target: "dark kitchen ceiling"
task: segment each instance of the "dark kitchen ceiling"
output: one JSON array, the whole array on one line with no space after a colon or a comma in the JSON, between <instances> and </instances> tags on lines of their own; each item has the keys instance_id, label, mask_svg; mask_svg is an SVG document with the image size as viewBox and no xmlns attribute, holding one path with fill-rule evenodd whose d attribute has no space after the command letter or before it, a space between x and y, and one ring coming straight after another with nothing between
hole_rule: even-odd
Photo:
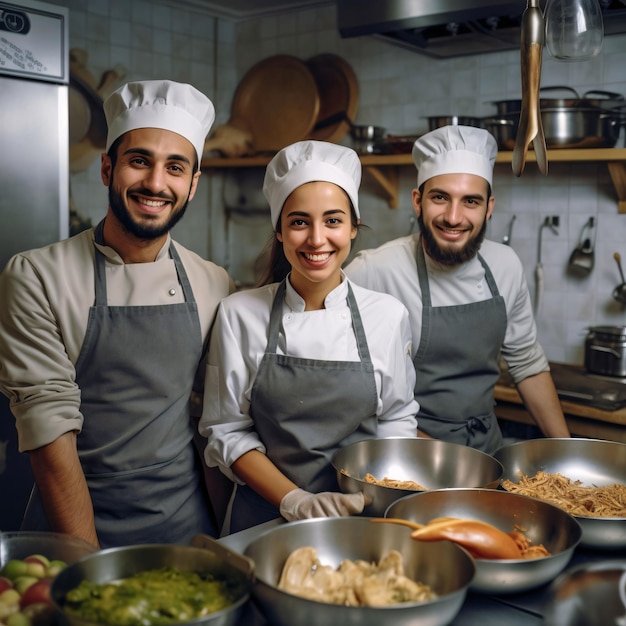
<instances>
[{"instance_id":1,"label":"dark kitchen ceiling","mask_svg":"<svg viewBox=\"0 0 626 626\"><path fill-rule=\"evenodd\" d=\"M263 15L284 13L299 9L320 6L336 5L336 0L177 0L177 6L185 5L203 9L216 16L237 19L247 19Z\"/></svg>"}]
</instances>

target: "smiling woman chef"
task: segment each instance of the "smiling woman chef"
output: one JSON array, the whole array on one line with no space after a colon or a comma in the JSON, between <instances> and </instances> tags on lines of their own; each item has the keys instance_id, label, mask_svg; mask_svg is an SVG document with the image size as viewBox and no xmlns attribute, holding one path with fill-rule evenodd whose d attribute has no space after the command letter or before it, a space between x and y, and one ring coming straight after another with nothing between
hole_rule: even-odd
<instances>
[{"instance_id":1,"label":"smiling woman chef","mask_svg":"<svg viewBox=\"0 0 626 626\"><path fill-rule=\"evenodd\" d=\"M313 517L342 516L363 511L364 494L339 494L335 473L329 461L334 451L347 444L367 438L397 436L415 437L418 405L413 398L414 370L410 356L411 344L407 309L392 297L352 285L340 269L357 234L359 218L358 192L361 176L360 160L354 150L330 143L305 140L284 148L272 160L265 171L264 192L269 202L274 235L270 276L263 287L233 294L221 303L212 336L207 373L205 403L199 431L208 438L205 456L208 466L217 466L238 484L232 509L230 532L235 532L282 515L289 521Z\"/></svg>"},{"instance_id":2,"label":"smiling woman chef","mask_svg":"<svg viewBox=\"0 0 626 626\"><path fill-rule=\"evenodd\" d=\"M0 277L0 390L10 398L17 424L20 450L29 451L37 487L30 501L22 529L51 529L76 535L102 547L146 542L185 543L197 532L216 533L202 485L203 474L193 446L194 426L189 410L192 386L218 302L232 290L227 272L172 241L168 232L182 216L196 189L204 141L215 117L211 100L191 86L164 80L127 83L103 103L108 124L107 153L102 156L101 178L109 190L109 208L103 221L95 228L48 247L15 255Z\"/></svg>"}]
</instances>

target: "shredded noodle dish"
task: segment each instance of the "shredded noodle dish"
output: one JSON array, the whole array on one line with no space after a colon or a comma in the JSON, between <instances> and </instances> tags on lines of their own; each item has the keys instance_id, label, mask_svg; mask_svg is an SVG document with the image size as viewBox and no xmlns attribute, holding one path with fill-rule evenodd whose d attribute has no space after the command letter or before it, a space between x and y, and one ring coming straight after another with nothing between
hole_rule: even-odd
<instances>
[{"instance_id":1,"label":"shredded noodle dish","mask_svg":"<svg viewBox=\"0 0 626 626\"><path fill-rule=\"evenodd\" d=\"M616 483L608 486L584 486L580 480L573 480L559 473L548 473L540 470L533 476L527 476L520 472L520 479L518 483L508 480L502 481L502 487L510 492L542 499L558 506L570 514L579 516L596 517L626 518L626 485Z\"/></svg>"}]
</instances>

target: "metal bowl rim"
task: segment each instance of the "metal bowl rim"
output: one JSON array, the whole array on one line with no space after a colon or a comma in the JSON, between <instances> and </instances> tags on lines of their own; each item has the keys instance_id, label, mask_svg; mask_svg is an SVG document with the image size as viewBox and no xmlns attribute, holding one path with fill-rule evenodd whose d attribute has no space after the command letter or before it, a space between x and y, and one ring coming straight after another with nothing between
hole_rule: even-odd
<instances>
[{"instance_id":1,"label":"metal bowl rim","mask_svg":"<svg viewBox=\"0 0 626 626\"><path fill-rule=\"evenodd\" d=\"M564 443L564 445L574 445L571 443L565 443L568 442L600 444L605 447L610 446L626 447L626 443L609 440L575 437L568 438L547 438L533 439L511 443L500 447L494 452L494 456L504 450L511 450L515 448L521 448L531 445L531 442L555 442ZM626 517L607 517L587 516L570 514L575 520L612 521L626 521ZM541 500L545 502L549 504L548 500ZM545 443L544 445L551 445L551 443ZM523 495L521 494L512 494L515 495ZM502 463L504 470L504 464Z\"/></svg>"},{"instance_id":2,"label":"metal bowl rim","mask_svg":"<svg viewBox=\"0 0 626 626\"><path fill-rule=\"evenodd\" d=\"M335 462L336 458L349 449L358 445L365 445L369 442L394 441L412 441L421 442L416 445L422 445L422 442L426 442L425 445L433 445L427 442L436 442L440 445L466 449L471 450L470 454L476 454L494 462L495 466L500 468L499 476L492 480L501 480L504 473L504 467L502 463L491 455L478 449L470 448L464 445L446 441L433 439L405 437L389 437L381 439L370 439L354 442L336 451L331 458L331 464L337 473L341 473L341 470ZM415 490L405 489L372 483L367 482L363 478L359 478L350 474L341 474L353 480L362 485L368 485L382 488L388 490L411 494L416 493L422 493L435 490Z\"/></svg>"}]
</instances>

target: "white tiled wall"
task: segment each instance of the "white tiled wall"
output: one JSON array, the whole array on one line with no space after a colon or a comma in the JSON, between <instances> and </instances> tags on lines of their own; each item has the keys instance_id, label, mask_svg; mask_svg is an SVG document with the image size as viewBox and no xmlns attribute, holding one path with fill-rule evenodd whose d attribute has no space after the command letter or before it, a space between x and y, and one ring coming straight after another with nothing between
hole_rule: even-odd
<instances>
[{"instance_id":1,"label":"white tiled wall","mask_svg":"<svg viewBox=\"0 0 626 626\"><path fill-rule=\"evenodd\" d=\"M511 243L525 264L531 294L535 295L535 272L539 258L539 229L546 216L559 216L558 234L542 228L541 262L544 274L544 288L537 320L541 342L551 360L583 364L585 329L592 324L626 324L626 309L611 298L611 291L621 280L612 254L616 251L626 258L626 215L617 213L617 196L604 163L550 164L547 178L540 174L532 162L518 180L512 173L510 164L498 164L495 169L494 191L497 206L488 228L488 236L501 242L515 214ZM336 31L333 8L323 10L306 10L287 16L269 17L237 25L238 65L242 74L256 61L254 41L258 41L264 56L280 53L291 53L303 59L325 51L340 54L351 64L360 82L360 104L356 123L382 125L392 134L420 134L428 129L428 116L456 115L485 116L496 113L493 101L522 97L518 51L436 60L371 37L342 40ZM594 88L626 94L626 35L606 37L601 57L586 62L570 63L556 62L545 52L541 85L566 85L582 93ZM371 229L362 233L358 247L369 247L408 233L413 226L410 193L415 181L415 171L410 166L400 170L400 208L388 209L378 187L364 174L361 205L363 220ZM567 262L589 217L595 219L595 265L588 278L574 278L567 273ZM315 23L316 35L306 34ZM623 133L617 147L624 147ZM245 41L249 49L242 50Z\"/></svg>"},{"instance_id":2,"label":"white tiled wall","mask_svg":"<svg viewBox=\"0 0 626 626\"><path fill-rule=\"evenodd\" d=\"M319 53L338 53L351 64L359 80L360 102L356 123L376 124L395 134L419 134L428 129L427 116L456 115L484 116L495 112L493 101L520 97L519 55L516 51L437 60L392 45L372 37L341 39L337 31L333 5L237 22L214 18L181 3L138 0L56 0L57 4L69 6L71 18L70 44L88 50L90 69L98 74L121 63L131 79L164 78L191 82L213 99L217 110L216 125L228 121L232 96L241 77L258 61L274 54L292 54L304 60ZM541 340L551 360L582 364L585 329L592 324L626 324L626 309L611 299L611 291L620 281L613 255L616 251L626 258L626 214L618 214L616 195L604 163L550 163L548 177L542 176L531 162L518 180L507 163L496 165L494 185L496 208L487 235L500 241L515 214L511 243L524 262L532 294L538 255L539 228L546 216L559 216L558 234L542 229L541 257L545 278L542 306L536 318ZM252 277L252 260L266 242L269 231L258 216L226 218L223 208L229 187L222 172L206 173L187 216L175 229L178 240L229 268L235 278L247 283ZM567 85L582 93L595 88L626 94L626 35L607 36L601 56L591 61L575 63L554 62L545 52L541 85ZM357 247L369 247L409 232L413 226L410 193L416 178L412 167L400 168L400 207L390 210L378 186L364 173L361 204L363 221L370 227L361 234ZM106 197L96 162L88 171L72 176L72 191L79 209L96 221L105 213ZM595 266L589 278L577 279L566 274L567 261L589 216L596 219ZM248 185L258 185L259 173L247 173ZM262 197L249 191L254 205L263 205ZM617 147L624 147L623 132Z\"/></svg>"}]
</instances>

